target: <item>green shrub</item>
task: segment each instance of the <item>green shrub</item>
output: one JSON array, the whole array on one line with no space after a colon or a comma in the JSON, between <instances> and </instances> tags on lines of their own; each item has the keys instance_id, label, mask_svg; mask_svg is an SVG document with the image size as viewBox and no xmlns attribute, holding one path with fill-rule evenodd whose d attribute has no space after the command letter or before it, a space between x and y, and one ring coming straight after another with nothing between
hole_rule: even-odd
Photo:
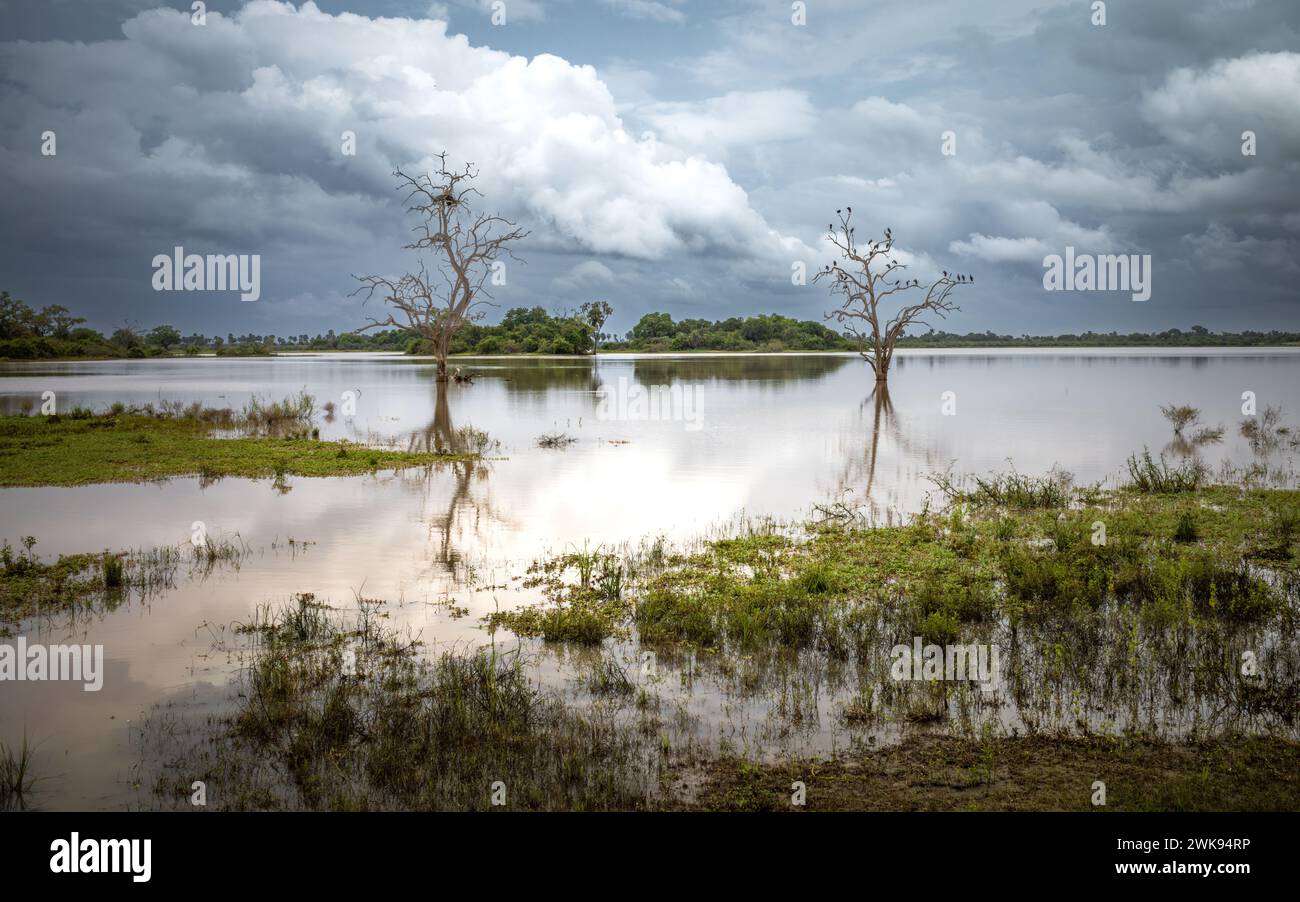
<instances>
[{"instance_id":1,"label":"green shrub","mask_svg":"<svg viewBox=\"0 0 1300 902\"><path fill-rule=\"evenodd\" d=\"M105 588L116 588L122 586L124 578L122 561L120 557L106 552L102 559L102 574Z\"/></svg>"},{"instance_id":2,"label":"green shrub","mask_svg":"<svg viewBox=\"0 0 1300 902\"><path fill-rule=\"evenodd\" d=\"M1175 542L1184 543L1189 543L1198 541L1199 535L1195 520L1190 512L1184 512L1180 514L1173 537Z\"/></svg>"},{"instance_id":3,"label":"green shrub","mask_svg":"<svg viewBox=\"0 0 1300 902\"><path fill-rule=\"evenodd\" d=\"M1190 461L1182 465L1169 466L1162 455L1157 463L1151 456L1150 451L1145 449L1140 457L1131 454L1128 460L1128 468L1134 488L1144 493L1167 494L1195 491L1204 483L1207 473L1205 466L1198 461Z\"/></svg>"}]
</instances>

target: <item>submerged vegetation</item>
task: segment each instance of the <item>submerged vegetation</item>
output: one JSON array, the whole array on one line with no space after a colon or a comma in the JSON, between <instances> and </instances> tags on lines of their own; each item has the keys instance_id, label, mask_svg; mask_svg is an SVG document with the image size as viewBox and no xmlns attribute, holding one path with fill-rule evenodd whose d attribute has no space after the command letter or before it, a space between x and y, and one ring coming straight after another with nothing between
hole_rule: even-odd
<instances>
[{"instance_id":1,"label":"submerged vegetation","mask_svg":"<svg viewBox=\"0 0 1300 902\"><path fill-rule=\"evenodd\" d=\"M1115 809L1300 807L1300 645L1300 490L1216 483L1195 451L1224 431L1200 429L1200 410L1168 405L1175 445L1129 456L1124 486L1078 486L1068 472L933 476L937 492L912 518L878 524L873 514L840 501L806 522L753 521L674 551L660 540L637 551L588 543L539 558L516 582L528 602L484 616L489 645L436 649L388 627L385 605L365 598L336 610L304 592L284 607L266 606L233 631L240 665L230 708L201 726L202 740L182 755L162 755L154 790L180 807L194 779L208 781L217 807L241 809L788 809L791 782L807 783L809 809L1065 809L1090 807L1087 775L1104 770ZM477 456L500 446L472 425L442 431L402 452L319 440L315 400L302 393L278 401L255 399L240 410L174 403L0 418L0 485L66 485L182 474L270 476L282 492L287 474L333 475ZM32 536L0 547L0 628L29 617L105 606L173 584L174 573L241 561L249 549L239 537L144 551L111 550L43 559ZM925 646L996 649L992 684L976 673L935 680L897 676L896 649ZM0 747L0 808L30 805L32 752ZM692 687L701 680L719 688L725 723L713 736L696 730ZM1279 413L1241 427L1252 446L1275 448L1292 439ZM827 761L796 741L830 722L839 752ZM538 443L562 449L574 439L557 432ZM532 654L559 660L559 668L541 667ZM447 617L470 611L447 598Z\"/></svg>"},{"instance_id":2,"label":"submerged vegetation","mask_svg":"<svg viewBox=\"0 0 1300 902\"><path fill-rule=\"evenodd\" d=\"M623 597L624 568L615 555L599 548L594 551L585 548L532 564L524 584L525 588L540 588L548 601L547 605L494 613L486 619L489 629L505 627L518 635L585 644L597 644L614 635L626 635L624 624L631 609Z\"/></svg>"},{"instance_id":3,"label":"submerged vegetation","mask_svg":"<svg viewBox=\"0 0 1300 902\"><path fill-rule=\"evenodd\" d=\"M1300 491L1197 484L1173 491L1075 486L1063 471L1034 478L1014 473L977 479L937 478L944 503L899 525L878 526L843 504L809 524L758 523L675 553L657 542L634 553L584 544L534 562L521 582L542 601L485 617L490 646L437 651L387 626L385 605L365 598L337 610L304 593L283 607L265 607L234 632L245 644L233 713L207 725L189 755L167 755L154 790L180 807L194 778L207 781L220 807L240 809L790 809L790 784L806 783L808 810L1086 809L1099 773L1115 809L1268 809L1300 806L1296 733L1300 678L1295 642L1300 596ZM759 698L778 735L817 722L822 705L853 735L893 736L880 745L851 742L832 759L738 751L726 742L702 747L673 695L708 673L734 687L724 706ZM1004 654L994 687L982 689L969 678L911 682L894 673L891 649L916 642L944 646L990 643ZM574 663L573 695L535 682L526 655L540 648ZM524 640L502 650L506 629Z\"/></svg>"},{"instance_id":4,"label":"submerged vegetation","mask_svg":"<svg viewBox=\"0 0 1300 902\"><path fill-rule=\"evenodd\" d=\"M0 742L0 812L6 812L26 809L37 780L33 768L34 750L25 735L17 748L12 748L7 744Z\"/></svg>"},{"instance_id":5,"label":"submerged vegetation","mask_svg":"<svg viewBox=\"0 0 1300 902\"><path fill-rule=\"evenodd\" d=\"M232 417L233 423L228 423L247 435L271 436L285 438L296 438L319 437L314 425L317 412L314 397L304 391L280 400L267 400L254 396L237 416ZM201 418L203 413L193 408L189 409Z\"/></svg>"},{"instance_id":6,"label":"submerged vegetation","mask_svg":"<svg viewBox=\"0 0 1300 902\"><path fill-rule=\"evenodd\" d=\"M1288 809L1300 805L1300 745L1294 738L1300 674L1289 640L1274 645L1263 636L1295 637L1300 492L1216 486L1172 494L1074 489L1059 475L987 479L968 492L952 488L946 508L895 527L867 527L855 516L831 517L797 528L756 528L676 555L656 547L631 558L584 545L534 563L524 583L545 595L545 604L490 615L487 626L597 652L578 677L588 699L581 707L531 683L520 648L427 653L419 641L385 628L382 603L359 599L352 619L304 594L282 609L265 608L238 632L249 639L237 710L204 745L199 771L230 808L433 809L672 809L789 810L791 782L806 783L808 810L924 810L1088 809L1096 773L1105 774L1111 809ZM629 640L671 662L703 653L723 671L747 672L774 654L827 676L849 664L860 693L841 713L853 724L912 723L893 743L850 750L829 760L791 756L754 760L675 741L659 716L661 684L636 678L611 647ZM889 676L890 647L924 642L996 641L1011 658L995 696L1012 701L1019 727L1009 733L987 718L1002 708L960 682L910 684ZM1194 716L1181 738L1164 737L1147 722L1214 702L1235 708L1228 720ZM183 801L196 764L163 775L156 791ZM1238 670L1244 648L1268 679ZM774 700L781 717L798 721L797 702ZM1143 710L1154 691L1168 695L1160 707ZM940 732L919 725L946 721Z\"/></svg>"},{"instance_id":7,"label":"submerged vegetation","mask_svg":"<svg viewBox=\"0 0 1300 902\"><path fill-rule=\"evenodd\" d=\"M1300 492L1214 487L1195 492L1184 479L1167 477L1148 490L1086 491L1086 505L1056 475L1041 480L1013 475L979 480L970 492L949 487L955 504L942 513L923 513L904 526L872 527L826 520L794 530L766 529L710 542L698 552L670 557L658 572L639 572L629 598L616 559L605 553L572 552L533 565L530 585L541 586L548 600L541 606L493 615L488 621L523 635L594 642L634 627L642 642L744 648L769 644L787 648L815 647L837 655L882 641L881 628L935 640L954 639L965 627L977 624L1063 621L1085 635L1108 615L1161 626L1294 621L1297 588L1296 539Z\"/></svg>"},{"instance_id":8,"label":"submerged vegetation","mask_svg":"<svg viewBox=\"0 0 1300 902\"><path fill-rule=\"evenodd\" d=\"M527 585L542 589L543 603L490 615L486 625L528 637L589 645L628 639L663 656L704 654L726 670L741 661L769 661L818 684L837 672L858 692L843 704L844 719L867 727L893 721L945 721L961 712L967 727L989 718L1008 701L1022 730L1137 733L1213 735L1226 727L1295 736L1300 670L1294 640L1300 612L1300 492L1203 485L1191 465L1139 471L1145 482L1111 490L1073 486L1068 474L990 476L958 483L947 476L936 479L947 501L941 511L925 510L903 525L873 526L852 508L823 508L817 522L782 526L768 523L704 543L694 551L622 560L606 552L572 551L534 564ZM902 682L891 671L891 650L915 641L951 648L993 644L1003 655L1000 702L972 691L970 681ZM1244 654L1270 678L1260 681L1241 667ZM617 591L609 591L597 572L617 573Z\"/></svg>"},{"instance_id":9,"label":"submerged vegetation","mask_svg":"<svg viewBox=\"0 0 1300 902\"><path fill-rule=\"evenodd\" d=\"M643 734L623 728L611 712L595 710L578 714L531 683L517 654L485 649L470 653L443 653L428 661L419 655L419 643L385 628L380 603L359 599L353 621L306 594L281 609L265 608L239 631L252 639L243 673L240 707L204 754L203 778L220 791L221 807L243 809L282 808L472 810L502 806L515 809L576 810L641 808L655 793L659 776L645 750L655 748ZM160 792L187 798L192 777L189 763L185 772L159 784Z\"/></svg>"},{"instance_id":10,"label":"submerged vegetation","mask_svg":"<svg viewBox=\"0 0 1300 902\"><path fill-rule=\"evenodd\" d=\"M181 567L190 575L204 575L219 566L237 567L251 551L238 535L218 537L205 535L202 541L127 551L60 555L54 562L46 562L36 551L37 539L32 536L22 537L22 550L16 550L7 539L0 548L0 624L52 612L75 611L86 606L102 605L110 610L133 596L148 598L159 590L173 586Z\"/></svg>"},{"instance_id":11,"label":"submerged vegetation","mask_svg":"<svg viewBox=\"0 0 1300 902\"><path fill-rule=\"evenodd\" d=\"M312 476L352 475L387 469L426 466L460 456L427 451L378 449L343 441L321 441L315 423L315 400L305 392L279 401L253 400L240 411L175 402L131 407L116 403L102 413L79 407L62 414L0 417L0 486L71 485L106 482L137 482L191 475L212 479L232 476L258 478L271 477L282 483L285 475Z\"/></svg>"},{"instance_id":12,"label":"submerged vegetation","mask_svg":"<svg viewBox=\"0 0 1300 902\"><path fill-rule=\"evenodd\" d=\"M23 550L17 552L7 540L0 549L0 620L15 620L46 607L66 607L85 597L108 589L105 577L95 571L101 557L92 553L61 556L53 563L45 563L34 550L37 540L31 535L23 538Z\"/></svg>"},{"instance_id":13,"label":"submerged vegetation","mask_svg":"<svg viewBox=\"0 0 1300 902\"><path fill-rule=\"evenodd\" d=\"M1141 493L1172 494L1196 491L1205 481L1208 475L1206 468L1198 461L1193 460L1180 465L1169 465L1163 456L1154 461L1149 451L1144 449L1141 456L1131 455L1127 463L1129 474L1135 489Z\"/></svg>"},{"instance_id":14,"label":"submerged vegetation","mask_svg":"<svg viewBox=\"0 0 1300 902\"><path fill-rule=\"evenodd\" d=\"M1265 454L1284 447L1300 448L1300 434L1293 428L1283 422L1281 407L1271 405L1266 407L1258 417L1247 417L1240 424L1239 431L1257 454Z\"/></svg>"},{"instance_id":15,"label":"submerged vegetation","mask_svg":"<svg viewBox=\"0 0 1300 902\"><path fill-rule=\"evenodd\" d=\"M560 432L554 433L547 433L538 437L536 441L537 446L545 449L558 450L564 449L578 441L576 437Z\"/></svg>"}]
</instances>

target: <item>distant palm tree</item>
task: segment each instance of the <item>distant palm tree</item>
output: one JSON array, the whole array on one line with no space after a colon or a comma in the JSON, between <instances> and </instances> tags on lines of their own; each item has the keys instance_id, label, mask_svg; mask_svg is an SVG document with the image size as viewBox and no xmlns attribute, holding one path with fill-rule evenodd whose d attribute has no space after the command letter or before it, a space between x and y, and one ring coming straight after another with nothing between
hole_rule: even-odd
<instances>
[{"instance_id":1,"label":"distant palm tree","mask_svg":"<svg viewBox=\"0 0 1300 902\"><path fill-rule=\"evenodd\" d=\"M601 330L608 317L612 314L613 308L607 301L601 300L582 304L579 309L582 319L591 326L593 347L593 356L597 353L599 341L602 335Z\"/></svg>"}]
</instances>

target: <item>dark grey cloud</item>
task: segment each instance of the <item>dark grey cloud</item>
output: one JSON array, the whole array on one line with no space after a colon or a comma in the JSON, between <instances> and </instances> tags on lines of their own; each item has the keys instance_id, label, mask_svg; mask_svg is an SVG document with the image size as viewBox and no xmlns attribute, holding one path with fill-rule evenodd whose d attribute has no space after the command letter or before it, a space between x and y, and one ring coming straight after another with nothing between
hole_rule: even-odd
<instances>
[{"instance_id":1,"label":"dark grey cloud","mask_svg":"<svg viewBox=\"0 0 1300 902\"><path fill-rule=\"evenodd\" d=\"M708 317L770 311L817 318L829 303L821 288L790 284L792 262L822 263L821 234L835 208L853 204L863 231L891 226L919 272L952 267L978 275L954 328L1020 332L1203 325L1219 328L1300 328L1293 269L1300 253L1300 9L1290 2L1109 3L1105 27L1091 25L1087 2L923 0L889 9L835 0L810 3L806 26L792 25L787 4L517 2L511 24L493 28L480 2L210 3L207 26L188 24L188 4L138 0L25 4L0 1L0 152L3 174L0 286L35 303L66 303L102 326L169 321L189 330L298 333L361 323L351 273L395 270L410 263L392 167L426 165L438 149L481 164L486 200L533 231L499 301L562 308L602 295L614 302L618 330L651 308ZM261 253L264 301L244 305L234 296L156 294L149 288L150 260L178 244L200 253ZM1041 257L1069 244L1087 253L1151 253L1155 265L1155 295L1142 305L1121 294L1044 293ZM40 155L41 132L57 132L58 156ZM1256 131L1259 155L1242 156L1240 133ZM357 133L357 155L341 154L342 131ZM941 154L941 134L956 133L957 154Z\"/></svg>"}]
</instances>

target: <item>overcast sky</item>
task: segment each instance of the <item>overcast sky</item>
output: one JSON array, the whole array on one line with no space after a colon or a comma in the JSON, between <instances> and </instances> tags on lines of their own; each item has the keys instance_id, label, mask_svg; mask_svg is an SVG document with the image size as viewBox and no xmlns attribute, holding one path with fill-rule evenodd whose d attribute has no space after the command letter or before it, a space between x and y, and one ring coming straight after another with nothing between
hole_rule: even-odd
<instances>
[{"instance_id":1,"label":"overcast sky","mask_svg":"<svg viewBox=\"0 0 1300 902\"><path fill-rule=\"evenodd\" d=\"M771 311L818 320L833 302L823 286L791 284L795 261L813 270L832 259L822 239L837 207L853 206L859 237L889 227L920 279L941 268L975 275L947 329L1025 333L1204 326L1225 330L1300 327L1300 4L1294 0L1114 0L1097 26L1092 0L808 0L802 26L789 3L743 0L504 0L505 24L493 24L492 0L319 0L315 3L211 0L205 25L193 24L189 0L0 0L0 287L36 305L64 303L101 328L171 322L186 331L283 334L347 329L365 321L352 273L398 273L413 263L393 168L429 169L434 152L478 164L483 203L531 229L497 301L561 310L598 297L611 301L620 333L648 310L709 319ZM262 300L246 304L234 293L154 292L151 260L179 244L188 252L261 255ZM1043 257L1069 246L1081 254L1151 254L1152 299L1135 303L1128 292L1045 292ZM42 155L43 132L55 132L56 154ZM356 133L356 155L343 153L342 132ZM1242 154L1242 132L1255 133L1255 155ZM955 153L944 154L944 132L955 134Z\"/></svg>"}]
</instances>

